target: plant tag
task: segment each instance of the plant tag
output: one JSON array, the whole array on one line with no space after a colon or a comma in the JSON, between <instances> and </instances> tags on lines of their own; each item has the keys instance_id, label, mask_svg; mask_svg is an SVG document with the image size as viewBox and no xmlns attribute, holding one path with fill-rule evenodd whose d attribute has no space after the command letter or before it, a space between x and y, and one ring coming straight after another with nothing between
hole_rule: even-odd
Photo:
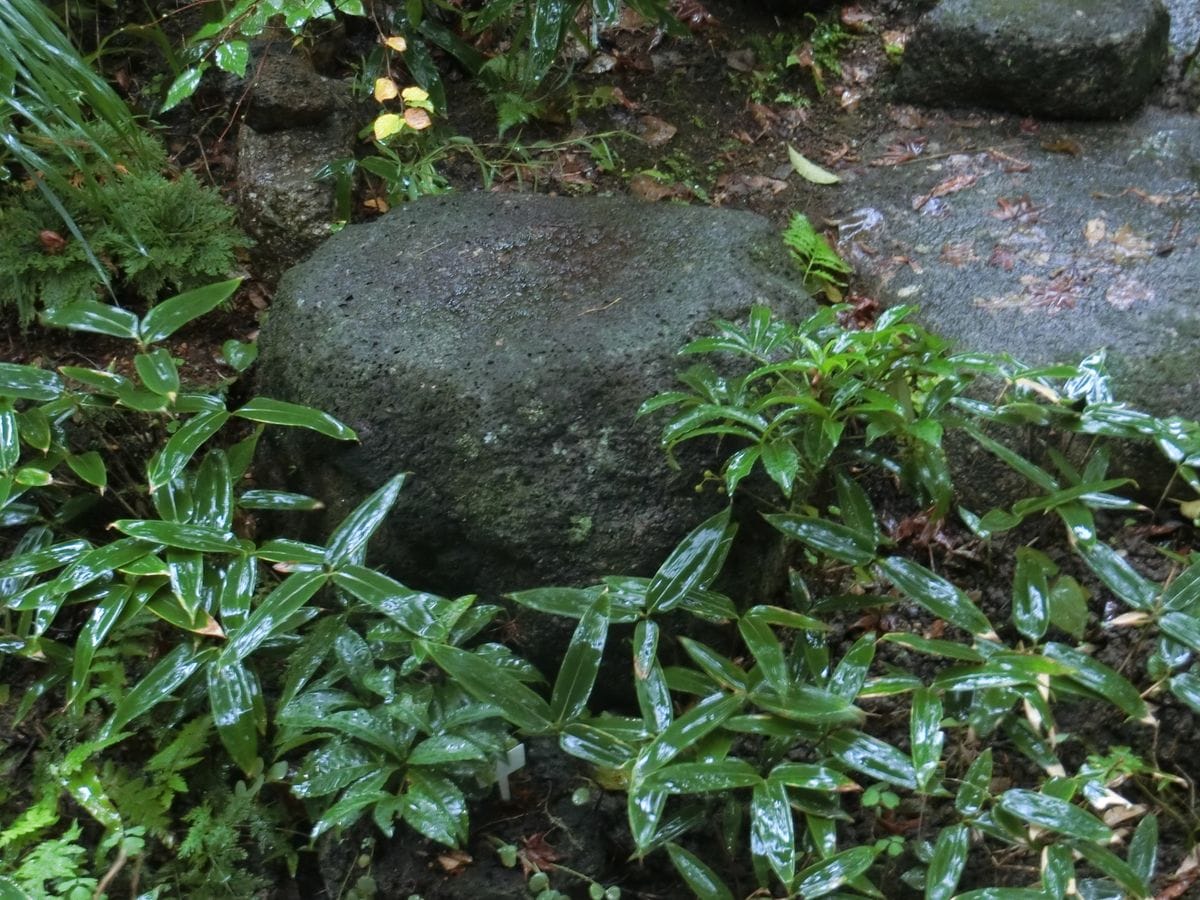
<instances>
[{"instance_id":1,"label":"plant tag","mask_svg":"<svg viewBox=\"0 0 1200 900\"><path fill-rule=\"evenodd\" d=\"M509 750L505 759L497 763L495 771L500 793L501 799L507 801L511 799L511 794L508 777L512 773L524 767L526 763L525 745L519 742L515 747Z\"/></svg>"}]
</instances>

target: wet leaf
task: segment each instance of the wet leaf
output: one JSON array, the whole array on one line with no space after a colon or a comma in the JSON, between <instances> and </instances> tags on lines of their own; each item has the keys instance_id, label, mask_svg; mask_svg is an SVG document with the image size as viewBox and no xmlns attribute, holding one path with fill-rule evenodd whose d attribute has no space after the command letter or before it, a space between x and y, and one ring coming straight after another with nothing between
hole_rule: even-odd
<instances>
[{"instance_id":1,"label":"wet leaf","mask_svg":"<svg viewBox=\"0 0 1200 900\"><path fill-rule=\"evenodd\" d=\"M963 592L954 585L917 563L901 557L891 557L879 561L876 565L903 593L938 617L951 623L974 635L985 636L993 634L994 630L986 617Z\"/></svg>"},{"instance_id":2,"label":"wet leaf","mask_svg":"<svg viewBox=\"0 0 1200 900\"><path fill-rule=\"evenodd\" d=\"M786 786L779 781L766 781L754 785L751 801L751 819L750 842L752 854L766 859L773 871L785 885L790 885L795 876L796 856L793 814ZM807 892L804 896L818 896Z\"/></svg>"},{"instance_id":3,"label":"wet leaf","mask_svg":"<svg viewBox=\"0 0 1200 900\"><path fill-rule=\"evenodd\" d=\"M549 705L544 699L513 677L475 654L457 648L421 641L420 648L465 689L478 699L498 707L509 721L526 732L543 733L553 730L553 716Z\"/></svg>"},{"instance_id":4,"label":"wet leaf","mask_svg":"<svg viewBox=\"0 0 1200 900\"><path fill-rule=\"evenodd\" d=\"M339 440L358 440L354 431L328 414L302 405L260 397L251 400L233 413L237 417L267 424L306 428Z\"/></svg>"},{"instance_id":5,"label":"wet leaf","mask_svg":"<svg viewBox=\"0 0 1200 900\"><path fill-rule=\"evenodd\" d=\"M237 278L186 291L157 304L144 316L137 334L142 343L151 344L165 339L190 322L209 312L230 298L241 284L242 279Z\"/></svg>"},{"instance_id":6,"label":"wet leaf","mask_svg":"<svg viewBox=\"0 0 1200 900\"><path fill-rule=\"evenodd\" d=\"M834 855L800 872L793 889L806 900L826 896L866 872L874 862L876 852L872 847L860 846Z\"/></svg>"},{"instance_id":7,"label":"wet leaf","mask_svg":"<svg viewBox=\"0 0 1200 900\"><path fill-rule=\"evenodd\" d=\"M841 179L837 175L822 168L804 157L789 144L787 147L788 157L793 169L804 179L812 183L820 185L827 185L839 183Z\"/></svg>"},{"instance_id":8,"label":"wet leaf","mask_svg":"<svg viewBox=\"0 0 1200 900\"><path fill-rule=\"evenodd\" d=\"M602 593L594 602L592 606L581 618L569 644L553 689L550 706L552 718L560 725L579 716L584 711L598 672L608 632L608 597Z\"/></svg>"},{"instance_id":9,"label":"wet leaf","mask_svg":"<svg viewBox=\"0 0 1200 900\"><path fill-rule=\"evenodd\" d=\"M943 709L940 697L928 688L920 688L914 691L910 718L911 752L917 782L921 791L928 793L936 783L944 740L941 724Z\"/></svg>"},{"instance_id":10,"label":"wet leaf","mask_svg":"<svg viewBox=\"0 0 1200 900\"><path fill-rule=\"evenodd\" d=\"M990 747L983 751L970 765L956 794L955 809L964 816L970 818L977 816L990 796L990 787L993 770L993 762L992 751Z\"/></svg>"},{"instance_id":11,"label":"wet leaf","mask_svg":"<svg viewBox=\"0 0 1200 900\"><path fill-rule=\"evenodd\" d=\"M1112 831L1097 818L1084 810L1056 797L1021 789L1012 789L1002 794L997 802L998 807L1024 821L1067 836L1080 838L1087 842L1106 843L1113 838Z\"/></svg>"},{"instance_id":12,"label":"wet leaf","mask_svg":"<svg viewBox=\"0 0 1200 900\"><path fill-rule=\"evenodd\" d=\"M744 760L734 758L722 760L696 763L679 763L666 766L647 775L643 782L648 789L673 794L700 794L745 788L761 784L763 780L754 767Z\"/></svg>"},{"instance_id":13,"label":"wet leaf","mask_svg":"<svg viewBox=\"0 0 1200 900\"><path fill-rule=\"evenodd\" d=\"M706 587L716 576L722 567L737 526L730 522L731 508L727 507L701 524L682 540L652 578L646 592L646 609L648 613L665 612L679 605L691 590Z\"/></svg>"},{"instance_id":14,"label":"wet leaf","mask_svg":"<svg viewBox=\"0 0 1200 900\"><path fill-rule=\"evenodd\" d=\"M64 389L62 382L57 374L31 366L8 363L0 363L0 396L44 402L56 399L60 396Z\"/></svg>"},{"instance_id":15,"label":"wet leaf","mask_svg":"<svg viewBox=\"0 0 1200 900\"><path fill-rule=\"evenodd\" d=\"M673 864L688 886L697 897L706 900L735 900L732 893L711 868L710 868L695 855L675 843L666 843L666 849Z\"/></svg>"},{"instance_id":16,"label":"wet leaf","mask_svg":"<svg viewBox=\"0 0 1200 900\"><path fill-rule=\"evenodd\" d=\"M1074 681L1088 688L1115 705L1132 718L1139 721L1149 720L1149 710L1137 689L1123 676L1115 670L1074 648L1051 641L1044 646L1043 651L1046 657L1069 666L1074 671L1069 677Z\"/></svg>"},{"instance_id":17,"label":"wet leaf","mask_svg":"<svg viewBox=\"0 0 1200 900\"><path fill-rule=\"evenodd\" d=\"M257 737L260 731L265 729L265 710L261 689L257 677L238 662L207 666L208 694L214 723L223 744L237 765L248 775L255 767L258 759Z\"/></svg>"},{"instance_id":18,"label":"wet leaf","mask_svg":"<svg viewBox=\"0 0 1200 900\"><path fill-rule=\"evenodd\" d=\"M348 563L362 563L365 555L365 546L391 510L405 482L406 475L402 473L392 478L367 498L341 522L330 536L325 555L325 563L332 568Z\"/></svg>"},{"instance_id":19,"label":"wet leaf","mask_svg":"<svg viewBox=\"0 0 1200 900\"><path fill-rule=\"evenodd\" d=\"M1050 591L1048 578L1057 572L1057 566L1041 552L1028 547L1019 547L1016 552L1017 562L1013 585L1013 600L1012 615L1014 624L1022 635L1033 641L1037 641L1045 634L1050 622Z\"/></svg>"},{"instance_id":20,"label":"wet leaf","mask_svg":"<svg viewBox=\"0 0 1200 900\"><path fill-rule=\"evenodd\" d=\"M969 850L969 830L966 825L960 824L941 829L935 844L926 877L926 900L949 900L953 897L966 863Z\"/></svg>"},{"instance_id":21,"label":"wet leaf","mask_svg":"<svg viewBox=\"0 0 1200 900\"><path fill-rule=\"evenodd\" d=\"M819 517L805 516L794 514L768 514L763 517L774 527L789 537L800 541L817 551L827 554L835 559L855 565L864 565L875 558L876 538L869 532L856 531L848 527Z\"/></svg>"},{"instance_id":22,"label":"wet leaf","mask_svg":"<svg viewBox=\"0 0 1200 900\"><path fill-rule=\"evenodd\" d=\"M910 758L895 747L878 739L857 731L843 730L830 735L825 742L826 749L846 766L881 781L911 790L917 790L916 773Z\"/></svg>"}]
</instances>

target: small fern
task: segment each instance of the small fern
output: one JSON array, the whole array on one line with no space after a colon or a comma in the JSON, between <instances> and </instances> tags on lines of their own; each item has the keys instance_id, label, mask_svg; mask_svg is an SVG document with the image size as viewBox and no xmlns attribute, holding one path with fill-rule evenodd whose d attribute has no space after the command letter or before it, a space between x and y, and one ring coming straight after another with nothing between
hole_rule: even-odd
<instances>
[{"instance_id":1,"label":"small fern","mask_svg":"<svg viewBox=\"0 0 1200 900\"><path fill-rule=\"evenodd\" d=\"M840 288L845 286L846 278L853 269L833 249L822 235L818 233L805 215L797 213L792 218L782 236L785 244L790 250L793 258L802 270L805 285L810 291L829 293L832 287L840 297Z\"/></svg>"}]
</instances>

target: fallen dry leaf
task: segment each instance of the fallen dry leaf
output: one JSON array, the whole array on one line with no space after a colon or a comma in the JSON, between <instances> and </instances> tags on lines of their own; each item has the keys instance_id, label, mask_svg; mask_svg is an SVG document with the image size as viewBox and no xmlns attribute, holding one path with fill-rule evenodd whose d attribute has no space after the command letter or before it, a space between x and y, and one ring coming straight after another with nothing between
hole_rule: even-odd
<instances>
[{"instance_id":1,"label":"fallen dry leaf","mask_svg":"<svg viewBox=\"0 0 1200 900\"><path fill-rule=\"evenodd\" d=\"M1050 139L1042 142L1041 147L1048 152L1065 154L1078 157L1082 154L1083 149L1079 142L1073 139L1066 137Z\"/></svg>"},{"instance_id":2,"label":"fallen dry leaf","mask_svg":"<svg viewBox=\"0 0 1200 900\"><path fill-rule=\"evenodd\" d=\"M461 850L455 850L437 855L437 862L444 872L451 875L459 875L474 860L469 854Z\"/></svg>"},{"instance_id":3,"label":"fallen dry leaf","mask_svg":"<svg viewBox=\"0 0 1200 900\"><path fill-rule=\"evenodd\" d=\"M756 63L756 56L753 50L749 48L742 48L728 52L725 57L728 67L740 72L747 73L754 71Z\"/></svg>"},{"instance_id":4,"label":"fallen dry leaf","mask_svg":"<svg viewBox=\"0 0 1200 900\"><path fill-rule=\"evenodd\" d=\"M1088 221L1084 228L1084 236L1089 246L1094 246L1105 238L1107 230L1106 224L1104 220L1099 218L1095 218Z\"/></svg>"},{"instance_id":5,"label":"fallen dry leaf","mask_svg":"<svg viewBox=\"0 0 1200 900\"><path fill-rule=\"evenodd\" d=\"M863 96L863 91L846 87L842 87L837 91L839 104L842 109L846 111L853 111L861 101Z\"/></svg>"},{"instance_id":6,"label":"fallen dry leaf","mask_svg":"<svg viewBox=\"0 0 1200 900\"><path fill-rule=\"evenodd\" d=\"M1128 310L1136 304L1152 302L1155 297L1154 291L1143 283L1126 275L1121 275L1106 289L1105 298L1108 303L1119 310Z\"/></svg>"},{"instance_id":7,"label":"fallen dry leaf","mask_svg":"<svg viewBox=\"0 0 1200 900\"><path fill-rule=\"evenodd\" d=\"M1006 173L1023 173L1032 170L1032 164L1028 161L1017 158L997 149L992 148L988 152L991 157L1002 164L1002 170Z\"/></svg>"},{"instance_id":8,"label":"fallen dry leaf","mask_svg":"<svg viewBox=\"0 0 1200 900\"><path fill-rule=\"evenodd\" d=\"M629 191L632 196L651 202L657 202L662 200L679 196L686 190L682 185L676 184L670 185L664 184L645 174L636 174L629 181Z\"/></svg>"},{"instance_id":9,"label":"fallen dry leaf","mask_svg":"<svg viewBox=\"0 0 1200 900\"><path fill-rule=\"evenodd\" d=\"M640 126L639 133L642 139L648 146L655 147L663 145L672 139L677 132L677 127L664 120L654 116L646 115L639 119Z\"/></svg>"},{"instance_id":10,"label":"fallen dry leaf","mask_svg":"<svg viewBox=\"0 0 1200 900\"><path fill-rule=\"evenodd\" d=\"M990 213L991 216L1002 221L1016 221L1022 224L1032 224L1037 222L1041 208L1035 206L1028 195L1023 195L1013 201L1003 197L996 198L999 209Z\"/></svg>"},{"instance_id":11,"label":"fallen dry leaf","mask_svg":"<svg viewBox=\"0 0 1200 900\"><path fill-rule=\"evenodd\" d=\"M1082 298L1082 291L1087 279L1076 271L1065 271L1057 274L1048 281L1037 276L1027 275L1022 277L1023 293L1028 299L1031 307L1043 308L1053 312L1075 309Z\"/></svg>"},{"instance_id":12,"label":"fallen dry leaf","mask_svg":"<svg viewBox=\"0 0 1200 900\"><path fill-rule=\"evenodd\" d=\"M917 158L923 151L927 142L927 138L921 137L910 141L894 143L888 146L882 155L876 159L871 161L870 166L894 166L909 162Z\"/></svg>"},{"instance_id":13,"label":"fallen dry leaf","mask_svg":"<svg viewBox=\"0 0 1200 900\"><path fill-rule=\"evenodd\" d=\"M963 241L949 242L942 245L939 259L943 262L954 267L959 268L970 263L977 262L979 258L976 253L973 241L967 240Z\"/></svg>"},{"instance_id":14,"label":"fallen dry leaf","mask_svg":"<svg viewBox=\"0 0 1200 900\"><path fill-rule=\"evenodd\" d=\"M1154 255L1155 246L1150 241L1134 232L1128 224L1124 224L1108 238L1109 243L1113 246L1112 257L1114 261L1120 263L1148 259Z\"/></svg>"},{"instance_id":15,"label":"fallen dry leaf","mask_svg":"<svg viewBox=\"0 0 1200 900\"><path fill-rule=\"evenodd\" d=\"M536 871L543 871L554 868L554 863L563 857L546 841L544 833L537 833L521 839L521 848L518 853L524 874L528 876Z\"/></svg>"},{"instance_id":16,"label":"fallen dry leaf","mask_svg":"<svg viewBox=\"0 0 1200 900\"><path fill-rule=\"evenodd\" d=\"M972 187L978 180L978 176L971 174L964 174L951 177L939 183L928 193L913 200L912 209L919 210L932 200Z\"/></svg>"},{"instance_id":17,"label":"fallen dry leaf","mask_svg":"<svg viewBox=\"0 0 1200 900\"><path fill-rule=\"evenodd\" d=\"M1006 271L1012 271L1016 262L1016 255L1009 249L998 244L994 246L988 261L988 265Z\"/></svg>"},{"instance_id":18,"label":"fallen dry leaf","mask_svg":"<svg viewBox=\"0 0 1200 900\"><path fill-rule=\"evenodd\" d=\"M718 178L715 187L715 197L720 203L731 197L742 197L755 193L762 192L774 195L786 189L787 185L786 181L781 180L762 175L746 173L728 173Z\"/></svg>"},{"instance_id":19,"label":"fallen dry leaf","mask_svg":"<svg viewBox=\"0 0 1200 900\"><path fill-rule=\"evenodd\" d=\"M692 33L717 24L717 19L697 0L673 0L670 6L671 11L675 18L686 25Z\"/></svg>"},{"instance_id":20,"label":"fallen dry leaf","mask_svg":"<svg viewBox=\"0 0 1200 900\"><path fill-rule=\"evenodd\" d=\"M887 114L896 124L905 129L918 130L928 125L930 120L915 106L902 105L888 108Z\"/></svg>"},{"instance_id":21,"label":"fallen dry leaf","mask_svg":"<svg viewBox=\"0 0 1200 900\"><path fill-rule=\"evenodd\" d=\"M58 232L48 229L44 229L39 232L38 237L44 252L50 255L56 255L65 249L67 242Z\"/></svg>"},{"instance_id":22,"label":"fallen dry leaf","mask_svg":"<svg viewBox=\"0 0 1200 900\"><path fill-rule=\"evenodd\" d=\"M902 51L905 47L910 33L908 30L900 29L882 31L881 37L885 48L889 47L893 47Z\"/></svg>"}]
</instances>

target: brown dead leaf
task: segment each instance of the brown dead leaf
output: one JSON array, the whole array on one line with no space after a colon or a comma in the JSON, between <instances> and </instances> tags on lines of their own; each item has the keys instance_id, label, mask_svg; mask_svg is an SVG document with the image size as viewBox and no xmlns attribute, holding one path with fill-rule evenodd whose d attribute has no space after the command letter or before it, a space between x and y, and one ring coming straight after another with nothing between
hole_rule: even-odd
<instances>
[{"instance_id":1,"label":"brown dead leaf","mask_svg":"<svg viewBox=\"0 0 1200 900\"><path fill-rule=\"evenodd\" d=\"M857 155L848 142L844 142L839 146L827 151L822 154L822 162L827 167L833 167L843 162L852 162L857 160Z\"/></svg>"},{"instance_id":2,"label":"brown dead leaf","mask_svg":"<svg viewBox=\"0 0 1200 900\"><path fill-rule=\"evenodd\" d=\"M869 296L852 293L846 296L845 302L851 305L851 309L839 313L838 320L840 325L844 328L854 328L860 330L864 330L873 326L881 308L877 300Z\"/></svg>"},{"instance_id":3,"label":"brown dead leaf","mask_svg":"<svg viewBox=\"0 0 1200 900\"><path fill-rule=\"evenodd\" d=\"M1061 271L1048 280L1032 275L1022 276L1023 295L1028 298L1030 307L1044 308L1052 312L1075 309L1082 298L1082 291L1087 281L1086 277L1075 271Z\"/></svg>"},{"instance_id":4,"label":"brown dead leaf","mask_svg":"<svg viewBox=\"0 0 1200 900\"><path fill-rule=\"evenodd\" d=\"M1021 133L1025 135L1033 135L1038 133L1040 129L1040 123L1031 117L1028 117L1021 120L1019 127Z\"/></svg>"},{"instance_id":5,"label":"brown dead leaf","mask_svg":"<svg viewBox=\"0 0 1200 900\"><path fill-rule=\"evenodd\" d=\"M759 127L764 134L777 124L779 120L778 113L770 107L764 104L756 103L749 103L747 108L758 127Z\"/></svg>"},{"instance_id":6,"label":"brown dead leaf","mask_svg":"<svg viewBox=\"0 0 1200 900\"><path fill-rule=\"evenodd\" d=\"M971 174L964 174L951 177L939 183L929 193L914 199L911 207L915 210L919 210L932 200L972 187L978 180L978 176Z\"/></svg>"},{"instance_id":7,"label":"brown dead leaf","mask_svg":"<svg viewBox=\"0 0 1200 900\"><path fill-rule=\"evenodd\" d=\"M717 180L715 187L715 199L720 203L727 199L735 197L744 197L760 192L775 195L786 189L787 185L786 181L763 175L740 172L723 174Z\"/></svg>"},{"instance_id":8,"label":"brown dead leaf","mask_svg":"<svg viewBox=\"0 0 1200 900\"><path fill-rule=\"evenodd\" d=\"M871 161L870 166L897 166L914 160L922 153L928 140L922 136L909 141L893 143L887 147L882 155L876 159Z\"/></svg>"},{"instance_id":9,"label":"brown dead leaf","mask_svg":"<svg viewBox=\"0 0 1200 900\"><path fill-rule=\"evenodd\" d=\"M993 248L987 264L992 267L999 268L1005 271L1012 271L1016 262L1016 255L1009 249L997 244Z\"/></svg>"},{"instance_id":10,"label":"brown dead leaf","mask_svg":"<svg viewBox=\"0 0 1200 900\"><path fill-rule=\"evenodd\" d=\"M1002 164L1002 170L1006 173L1023 173L1032 170L1032 164L1028 161L1017 158L997 149L993 148L988 151L991 157Z\"/></svg>"},{"instance_id":11,"label":"brown dead leaf","mask_svg":"<svg viewBox=\"0 0 1200 900\"><path fill-rule=\"evenodd\" d=\"M1136 304L1149 303L1155 299L1154 291L1143 283L1126 275L1121 275L1116 278L1106 291L1105 298L1108 303L1119 310L1128 310Z\"/></svg>"},{"instance_id":12,"label":"brown dead leaf","mask_svg":"<svg viewBox=\"0 0 1200 900\"><path fill-rule=\"evenodd\" d=\"M664 184L645 174L636 174L629 181L629 191L631 195L639 199L651 202L658 202L662 200L679 196L681 191L687 191L682 185L676 184L670 185Z\"/></svg>"},{"instance_id":13,"label":"brown dead leaf","mask_svg":"<svg viewBox=\"0 0 1200 900\"><path fill-rule=\"evenodd\" d=\"M611 92L611 96L614 102L626 109L630 110L634 110L638 109L640 105L627 97L620 87L614 87Z\"/></svg>"},{"instance_id":14,"label":"brown dead leaf","mask_svg":"<svg viewBox=\"0 0 1200 900\"><path fill-rule=\"evenodd\" d=\"M971 263L977 262L979 258L975 251L974 241L969 240L964 241L948 242L942 245L939 259L943 262L956 268L960 268Z\"/></svg>"},{"instance_id":15,"label":"brown dead leaf","mask_svg":"<svg viewBox=\"0 0 1200 900\"><path fill-rule=\"evenodd\" d=\"M664 120L654 116L646 115L639 119L640 126L639 133L643 141L649 146L656 147L667 143L677 134L677 127Z\"/></svg>"},{"instance_id":16,"label":"brown dead leaf","mask_svg":"<svg viewBox=\"0 0 1200 900\"><path fill-rule=\"evenodd\" d=\"M1043 141L1041 145L1042 149L1048 152L1065 154L1078 157L1082 154L1083 148L1079 142L1069 137L1057 137L1059 138L1050 139Z\"/></svg>"},{"instance_id":17,"label":"brown dead leaf","mask_svg":"<svg viewBox=\"0 0 1200 900\"><path fill-rule=\"evenodd\" d=\"M885 48L892 47L896 48L901 51L905 48L910 32L904 29L893 29L891 30L885 30L881 35L882 41Z\"/></svg>"},{"instance_id":18,"label":"brown dead leaf","mask_svg":"<svg viewBox=\"0 0 1200 900\"><path fill-rule=\"evenodd\" d=\"M1190 851L1170 877L1168 882L1155 896L1154 900L1180 900L1189 896L1189 891L1200 878L1200 847L1195 847Z\"/></svg>"},{"instance_id":19,"label":"brown dead leaf","mask_svg":"<svg viewBox=\"0 0 1200 900\"><path fill-rule=\"evenodd\" d=\"M1106 237L1107 227L1105 220L1099 218L1095 218L1088 221L1084 228L1084 237L1089 246L1093 247Z\"/></svg>"},{"instance_id":20,"label":"brown dead leaf","mask_svg":"<svg viewBox=\"0 0 1200 900\"><path fill-rule=\"evenodd\" d=\"M848 111L852 111L857 108L863 97L863 91L845 87L841 87L836 91L841 109Z\"/></svg>"},{"instance_id":21,"label":"brown dead leaf","mask_svg":"<svg viewBox=\"0 0 1200 900\"><path fill-rule=\"evenodd\" d=\"M850 32L861 33L867 31L875 16L856 4L842 8L840 15L841 24Z\"/></svg>"},{"instance_id":22,"label":"brown dead leaf","mask_svg":"<svg viewBox=\"0 0 1200 900\"><path fill-rule=\"evenodd\" d=\"M537 871L544 871L554 868L554 863L563 857L545 840L545 833L536 833L521 839L521 848L518 852L524 874L528 876Z\"/></svg>"},{"instance_id":23,"label":"brown dead leaf","mask_svg":"<svg viewBox=\"0 0 1200 900\"><path fill-rule=\"evenodd\" d=\"M390 207L385 199L376 197L364 199L362 203L363 208L377 214L381 214L387 212Z\"/></svg>"},{"instance_id":24,"label":"brown dead leaf","mask_svg":"<svg viewBox=\"0 0 1200 900\"><path fill-rule=\"evenodd\" d=\"M473 858L469 854L462 850L453 850L437 855L437 861L439 865L445 873L453 876L461 874L468 865L473 862Z\"/></svg>"},{"instance_id":25,"label":"brown dead leaf","mask_svg":"<svg viewBox=\"0 0 1200 900\"><path fill-rule=\"evenodd\" d=\"M718 21L698 0L673 0L670 6L671 11L675 18L687 26L693 33L708 27L716 25Z\"/></svg>"},{"instance_id":26,"label":"brown dead leaf","mask_svg":"<svg viewBox=\"0 0 1200 900\"><path fill-rule=\"evenodd\" d=\"M1027 194L1012 200L1002 197L996 198L999 209L990 213L991 216L1002 221L1015 221L1021 224L1031 224L1036 223L1042 208L1035 206Z\"/></svg>"},{"instance_id":27,"label":"brown dead leaf","mask_svg":"<svg viewBox=\"0 0 1200 900\"><path fill-rule=\"evenodd\" d=\"M563 184L580 186L592 184L594 172L590 156L573 153L560 153L549 171L551 179Z\"/></svg>"},{"instance_id":28,"label":"brown dead leaf","mask_svg":"<svg viewBox=\"0 0 1200 900\"><path fill-rule=\"evenodd\" d=\"M67 242L58 232L50 229L44 229L39 232L38 237L44 252L49 255L56 255L60 253L65 249Z\"/></svg>"}]
</instances>

